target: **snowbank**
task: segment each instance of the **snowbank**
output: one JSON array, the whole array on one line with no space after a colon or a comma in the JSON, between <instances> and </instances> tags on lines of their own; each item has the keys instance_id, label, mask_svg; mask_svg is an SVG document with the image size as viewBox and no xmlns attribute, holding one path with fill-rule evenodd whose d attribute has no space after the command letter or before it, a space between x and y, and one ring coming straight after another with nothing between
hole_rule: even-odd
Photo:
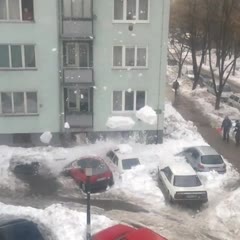
<instances>
[{"instance_id":1,"label":"snowbank","mask_svg":"<svg viewBox=\"0 0 240 240\"><path fill-rule=\"evenodd\" d=\"M53 235L59 240L84 240L86 232L86 214L82 212L71 210L59 204L53 205L45 209L37 209L29 207L22 207L7 205L0 203L1 212L0 216L4 216L8 215L22 218L26 218L32 220L37 223L42 227L43 226L50 230ZM112 221L104 216L92 215L92 232L93 234L105 228L117 224Z\"/></svg>"},{"instance_id":2,"label":"snowbank","mask_svg":"<svg viewBox=\"0 0 240 240\"><path fill-rule=\"evenodd\" d=\"M157 115L155 111L150 107L148 106L146 106L142 108L136 112L136 117L142 121L151 125L153 125L157 123Z\"/></svg>"},{"instance_id":3,"label":"snowbank","mask_svg":"<svg viewBox=\"0 0 240 240\"><path fill-rule=\"evenodd\" d=\"M127 117L118 116L114 116L109 118L108 119L106 125L108 127L112 129L127 130L131 129L135 124L135 122L131 119L133 118Z\"/></svg>"}]
</instances>

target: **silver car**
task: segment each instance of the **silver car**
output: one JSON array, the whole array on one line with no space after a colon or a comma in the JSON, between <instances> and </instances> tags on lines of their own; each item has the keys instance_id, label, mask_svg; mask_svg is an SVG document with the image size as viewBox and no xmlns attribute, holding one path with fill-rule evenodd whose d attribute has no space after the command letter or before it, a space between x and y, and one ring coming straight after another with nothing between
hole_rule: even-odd
<instances>
[{"instance_id":1,"label":"silver car","mask_svg":"<svg viewBox=\"0 0 240 240\"><path fill-rule=\"evenodd\" d=\"M214 170L218 172L219 173L225 173L226 171L226 165L223 160L222 156L217 153L215 149L214 149L210 146L197 146L193 147L187 148L182 152L181 151L180 155L184 155L186 159L186 160L196 171L205 172Z\"/></svg>"}]
</instances>

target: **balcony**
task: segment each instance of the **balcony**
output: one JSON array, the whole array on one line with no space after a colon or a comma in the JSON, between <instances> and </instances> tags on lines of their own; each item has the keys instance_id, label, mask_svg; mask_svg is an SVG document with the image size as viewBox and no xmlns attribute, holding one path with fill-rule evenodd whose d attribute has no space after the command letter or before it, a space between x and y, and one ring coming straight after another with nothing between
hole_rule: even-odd
<instances>
[{"instance_id":1,"label":"balcony","mask_svg":"<svg viewBox=\"0 0 240 240\"><path fill-rule=\"evenodd\" d=\"M93 80L93 69L91 68L65 68L63 69L64 83L69 84L82 84L93 85L94 81Z\"/></svg>"},{"instance_id":2,"label":"balcony","mask_svg":"<svg viewBox=\"0 0 240 240\"><path fill-rule=\"evenodd\" d=\"M62 38L65 39L75 39L92 40L93 38L93 31L92 20L69 20L63 19L62 32Z\"/></svg>"},{"instance_id":3,"label":"balcony","mask_svg":"<svg viewBox=\"0 0 240 240\"><path fill-rule=\"evenodd\" d=\"M71 128L92 128L93 126L93 114L91 113L72 112L67 112L65 116L65 121L68 122Z\"/></svg>"}]
</instances>

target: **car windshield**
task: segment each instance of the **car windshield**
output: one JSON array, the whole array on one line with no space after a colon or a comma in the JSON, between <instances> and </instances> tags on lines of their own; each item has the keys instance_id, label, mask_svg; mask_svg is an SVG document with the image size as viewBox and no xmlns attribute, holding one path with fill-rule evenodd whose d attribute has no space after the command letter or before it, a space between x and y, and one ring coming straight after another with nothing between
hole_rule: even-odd
<instances>
[{"instance_id":1,"label":"car windshield","mask_svg":"<svg viewBox=\"0 0 240 240\"><path fill-rule=\"evenodd\" d=\"M194 175L191 175L187 176L174 176L174 186L179 187L193 187L200 186L202 185L198 177L199 176Z\"/></svg>"},{"instance_id":2,"label":"car windshield","mask_svg":"<svg viewBox=\"0 0 240 240\"><path fill-rule=\"evenodd\" d=\"M123 169L128 170L126 169L131 169L131 168L140 164L139 159L137 158L134 158L130 159L126 159L122 160L122 165Z\"/></svg>"},{"instance_id":3,"label":"car windshield","mask_svg":"<svg viewBox=\"0 0 240 240\"><path fill-rule=\"evenodd\" d=\"M201 162L204 164L223 164L223 160L221 156L219 155L206 155L201 157Z\"/></svg>"}]
</instances>

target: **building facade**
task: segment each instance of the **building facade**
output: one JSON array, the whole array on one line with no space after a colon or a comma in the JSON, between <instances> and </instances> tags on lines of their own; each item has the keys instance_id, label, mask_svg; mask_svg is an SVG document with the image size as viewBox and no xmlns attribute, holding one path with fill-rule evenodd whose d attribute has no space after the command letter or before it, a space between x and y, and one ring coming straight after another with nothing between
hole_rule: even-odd
<instances>
[{"instance_id":1,"label":"building facade","mask_svg":"<svg viewBox=\"0 0 240 240\"><path fill-rule=\"evenodd\" d=\"M42 132L49 131L53 133L54 137L53 141L58 140L60 135L66 132L79 133L84 137L94 139L100 136L126 136L132 133L145 133L149 142L162 142L163 127L164 91L166 70L167 42L169 10L169 0L56 0L52 1L44 0L0 0L0 29L1 33L0 46L0 143L15 143L23 141L39 142L39 137ZM131 131L108 129L106 125L107 119L112 116L127 116L132 118L136 123ZM139 121L135 116L136 111L146 105L151 106L158 114L157 124L152 126ZM64 122L69 122L70 129L64 129Z\"/></svg>"}]
</instances>

